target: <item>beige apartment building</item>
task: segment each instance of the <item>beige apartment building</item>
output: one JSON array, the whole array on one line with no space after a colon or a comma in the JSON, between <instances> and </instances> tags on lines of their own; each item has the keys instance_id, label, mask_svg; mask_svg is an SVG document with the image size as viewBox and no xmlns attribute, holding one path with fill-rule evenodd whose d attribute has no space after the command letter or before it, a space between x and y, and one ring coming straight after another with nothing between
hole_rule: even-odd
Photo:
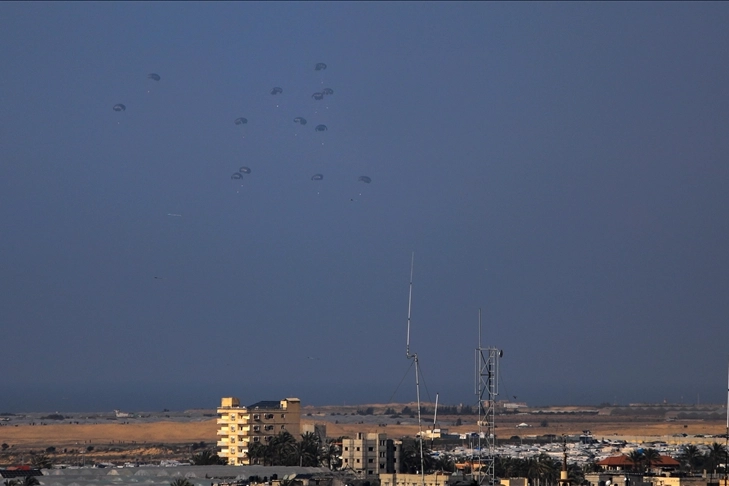
<instances>
[{"instance_id":1,"label":"beige apartment building","mask_svg":"<svg viewBox=\"0 0 729 486\"><path fill-rule=\"evenodd\" d=\"M359 478L366 479L376 478L380 474L395 473L399 467L400 462L401 442L390 439L383 433L357 433L355 438L343 438L342 443L342 468L353 471Z\"/></svg>"},{"instance_id":2,"label":"beige apartment building","mask_svg":"<svg viewBox=\"0 0 729 486\"><path fill-rule=\"evenodd\" d=\"M401 473L395 474L381 474L379 477L381 486L447 486L450 479L450 473L444 473L439 471L433 474L422 475L416 474L405 474Z\"/></svg>"},{"instance_id":3,"label":"beige apartment building","mask_svg":"<svg viewBox=\"0 0 729 486\"><path fill-rule=\"evenodd\" d=\"M259 442L265 444L271 441L273 437L284 431L288 432L298 439L300 434L301 405L299 398L288 398L278 401L261 401L246 407L241 407L239 399L232 397L223 397L221 401L221 405L217 410L217 423L219 427L217 433L219 437L217 444L219 451L218 455L227 460L229 465L246 465L250 464L247 453L250 445Z\"/></svg>"}]
</instances>

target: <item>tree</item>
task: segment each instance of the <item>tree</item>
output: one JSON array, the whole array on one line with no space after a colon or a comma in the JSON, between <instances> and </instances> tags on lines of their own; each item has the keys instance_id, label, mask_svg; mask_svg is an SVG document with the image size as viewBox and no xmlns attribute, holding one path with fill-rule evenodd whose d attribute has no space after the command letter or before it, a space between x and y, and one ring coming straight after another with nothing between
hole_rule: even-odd
<instances>
[{"instance_id":1,"label":"tree","mask_svg":"<svg viewBox=\"0 0 729 486\"><path fill-rule=\"evenodd\" d=\"M36 476L25 476L21 482L20 481L20 486L39 486L40 482Z\"/></svg>"},{"instance_id":2,"label":"tree","mask_svg":"<svg viewBox=\"0 0 729 486\"><path fill-rule=\"evenodd\" d=\"M307 432L301 436L302 439L297 448L298 460L297 464L301 467L315 467L319 466L320 460L320 456L321 442L318 436L311 432Z\"/></svg>"},{"instance_id":3,"label":"tree","mask_svg":"<svg viewBox=\"0 0 729 486\"><path fill-rule=\"evenodd\" d=\"M634 472L642 473L643 469L643 465L645 460L645 457L642 450L634 449L636 450L631 451L627 456L631 463L632 463L631 470L636 471Z\"/></svg>"},{"instance_id":4,"label":"tree","mask_svg":"<svg viewBox=\"0 0 729 486\"><path fill-rule=\"evenodd\" d=\"M703 457L699 450L697 446L693 444L689 444L684 446L679 458L680 461L684 467L688 467L691 474L693 474L694 470L699 466Z\"/></svg>"},{"instance_id":5,"label":"tree","mask_svg":"<svg viewBox=\"0 0 729 486\"><path fill-rule=\"evenodd\" d=\"M227 465L227 460L220 458L218 454L208 449L207 449L195 454L193 454L191 458L191 463L194 465Z\"/></svg>"},{"instance_id":6,"label":"tree","mask_svg":"<svg viewBox=\"0 0 729 486\"><path fill-rule=\"evenodd\" d=\"M170 482L170 486L195 486L188 479L184 478L180 478L174 480Z\"/></svg>"},{"instance_id":7,"label":"tree","mask_svg":"<svg viewBox=\"0 0 729 486\"><path fill-rule=\"evenodd\" d=\"M717 472L719 465L725 463L727 456L727 451L724 445L714 442L710 447L706 458L707 468L712 471L715 476Z\"/></svg>"},{"instance_id":8,"label":"tree","mask_svg":"<svg viewBox=\"0 0 729 486\"><path fill-rule=\"evenodd\" d=\"M259 442L255 442L250 444L246 453L251 464L257 464L266 465L266 459L268 455L267 446Z\"/></svg>"},{"instance_id":9,"label":"tree","mask_svg":"<svg viewBox=\"0 0 729 486\"><path fill-rule=\"evenodd\" d=\"M31 464L34 468L43 469L48 469L52 467L52 461L47 455L43 454L36 454L31 457Z\"/></svg>"},{"instance_id":10,"label":"tree","mask_svg":"<svg viewBox=\"0 0 729 486\"><path fill-rule=\"evenodd\" d=\"M554 484L558 477L558 473L560 469L559 462L554 460L553 458L545 453L542 453L538 456L537 461L540 480L544 480L544 484Z\"/></svg>"},{"instance_id":11,"label":"tree","mask_svg":"<svg viewBox=\"0 0 729 486\"><path fill-rule=\"evenodd\" d=\"M656 449L652 448L648 448L643 450L643 461L644 467L650 470L653 466L659 464L661 461L661 455Z\"/></svg>"},{"instance_id":12,"label":"tree","mask_svg":"<svg viewBox=\"0 0 729 486\"><path fill-rule=\"evenodd\" d=\"M290 432L284 431L273 437L270 443L267 447L270 448L268 452L270 457L271 462L270 465L280 465L287 466L298 465L298 459L295 455L295 450L296 440Z\"/></svg>"},{"instance_id":13,"label":"tree","mask_svg":"<svg viewBox=\"0 0 729 486\"><path fill-rule=\"evenodd\" d=\"M327 466L331 470L335 470L341 468L341 461L340 457L341 451L337 443L341 443L342 438L339 438L338 441L327 440L323 445L321 443L319 455L320 463Z\"/></svg>"},{"instance_id":14,"label":"tree","mask_svg":"<svg viewBox=\"0 0 729 486\"><path fill-rule=\"evenodd\" d=\"M403 439L401 453L401 472L412 474L420 472L421 468L421 441L418 439ZM425 472L432 471L435 464L429 449L423 445L423 467Z\"/></svg>"},{"instance_id":15,"label":"tree","mask_svg":"<svg viewBox=\"0 0 729 486\"><path fill-rule=\"evenodd\" d=\"M455 472L455 462L453 458L449 455L444 454L440 454L438 458L434 463L434 468L439 471L447 472L451 472L451 473Z\"/></svg>"}]
</instances>

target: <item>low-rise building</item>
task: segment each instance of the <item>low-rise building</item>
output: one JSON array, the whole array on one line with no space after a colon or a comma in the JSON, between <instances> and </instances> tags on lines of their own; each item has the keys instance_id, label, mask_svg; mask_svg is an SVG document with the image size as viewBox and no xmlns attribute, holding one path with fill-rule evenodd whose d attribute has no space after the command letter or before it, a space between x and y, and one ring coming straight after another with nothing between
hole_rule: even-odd
<instances>
[{"instance_id":1,"label":"low-rise building","mask_svg":"<svg viewBox=\"0 0 729 486\"><path fill-rule=\"evenodd\" d=\"M445 486L448 484L450 477L450 473L439 471L433 474L422 475L418 474L389 473L385 474L380 474L379 477L381 486Z\"/></svg>"}]
</instances>

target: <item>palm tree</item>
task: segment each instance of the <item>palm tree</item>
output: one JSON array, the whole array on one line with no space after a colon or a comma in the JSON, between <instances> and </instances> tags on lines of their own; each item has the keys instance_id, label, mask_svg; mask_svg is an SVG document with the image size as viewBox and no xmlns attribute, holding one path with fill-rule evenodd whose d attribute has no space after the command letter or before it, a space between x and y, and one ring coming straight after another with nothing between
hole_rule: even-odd
<instances>
[{"instance_id":1,"label":"palm tree","mask_svg":"<svg viewBox=\"0 0 729 486\"><path fill-rule=\"evenodd\" d=\"M630 461L632 465L631 469L636 472L642 473L645 460L644 454L642 450L634 449L636 450L631 451L627 456Z\"/></svg>"},{"instance_id":2,"label":"palm tree","mask_svg":"<svg viewBox=\"0 0 729 486\"><path fill-rule=\"evenodd\" d=\"M720 464L723 464L726 459L727 455L727 451L724 445L714 442L710 447L706 459L707 465L710 470L716 475Z\"/></svg>"},{"instance_id":3,"label":"palm tree","mask_svg":"<svg viewBox=\"0 0 729 486\"><path fill-rule=\"evenodd\" d=\"M318 436L311 432L307 432L301 436L302 439L297 448L297 453L299 461L297 465L308 467L316 467L319 465L321 442Z\"/></svg>"},{"instance_id":4,"label":"palm tree","mask_svg":"<svg viewBox=\"0 0 729 486\"><path fill-rule=\"evenodd\" d=\"M335 441L327 440L326 443L322 444L319 456L321 464L326 465L330 470L339 469L341 466L341 460L338 458L341 452L339 447ZM338 442L341 443L341 437Z\"/></svg>"},{"instance_id":5,"label":"palm tree","mask_svg":"<svg viewBox=\"0 0 729 486\"><path fill-rule=\"evenodd\" d=\"M540 468L538 460L534 457L529 457L531 458L526 459L524 466L524 475L529 479L529 483L533 486L539 483L540 477Z\"/></svg>"},{"instance_id":6,"label":"palm tree","mask_svg":"<svg viewBox=\"0 0 729 486\"><path fill-rule=\"evenodd\" d=\"M195 486L188 479L184 478L180 478L174 480L170 482L170 486Z\"/></svg>"},{"instance_id":7,"label":"palm tree","mask_svg":"<svg viewBox=\"0 0 729 486\"><path fill-rule=\"evenodd\" d=\"M684 446L679 458L681 462L684 466L688 466L690 473L693 474L694 470L700 463L703 457L699 450L697 446L693 444L689 444Z\"/></svg>"},{"instance_id":8,"label":"palm tree","mask_svg":"<svg viewBox=\"0 0 729 486\"><path fill-rule=\"evenodd\" d=\"M577 486L580 485L585 484L585 475L583 468L575 464L568 464L568 478L570 482L569 484Z\"/></svg>"},{"instance_id":9,"label":"palm tree","mask_svg":"<svg viewBox=\"0 0 729 486\"><path fill-rule=\"evenodd\" d=\"M661 461L661 455L656 449L652 448L648 448L643 451L643 460L645 467L649 470L655 465L659 464Z\"/></svg>"},{"instance_id":10,"label":"palm tree","mask_svg":"<svg viewBox=\"0 0 729 486\"><path fill-rule=\"evenodd\" d=\"M41 484L36 476L25 476L22 481L22 482L18 483L22 486L38 486Z\"/></svg>"},{"instance_id":11,"label":"palm tree","mask_svg":"<svg viewBox=\"0 0 729 486\"><path fill-rule=\"evenodd\" d=\"M251 464L258 464L260 463L265 466L267 462L264 460L268 457L267 450L267 446L259 442L255 442L250 444L246 453Z\"/></svg>"},{"instance_id":12,"label":"palm tree","mask_svg":"<svg viewBox=\"0 0 729 486\"><path fill-rule=\"evenodd\" d=\"M555 461L552 457L542 452L537 459L537 465L540 480L544 479L544 484L553 484L556 482L560 468L559 463Z\"/></svg>"},{"instance_id":13,"label":"palm tree","mask_svg":"<svg viewBox=\"0 0 729 486\"><path fill-rule=\"evenodd\" d=\"M283 431L272 439L268 447L270 453L271 465L296 465L298 464L294 449L296 441L292 434L287 431Z\"/></svg>"},{"instance_id":14,"label":"palm tree","mask_svg":"<svg viewBox=\"0 0 729 486\"><path fill-rule=\"evenodd\" d=\"M219 455L208 449L206 449L192 456L191 461L193 465L223 465L228 464L226 460L219 457Z\"/></svg>"}]
</instances>

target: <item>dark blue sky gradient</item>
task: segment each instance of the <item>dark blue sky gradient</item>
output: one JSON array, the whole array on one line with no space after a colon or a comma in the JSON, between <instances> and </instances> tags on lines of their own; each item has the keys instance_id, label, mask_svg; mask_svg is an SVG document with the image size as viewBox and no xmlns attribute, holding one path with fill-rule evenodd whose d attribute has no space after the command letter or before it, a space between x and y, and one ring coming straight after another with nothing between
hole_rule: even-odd
<instances>
[{"instance_id":1,"label":"dark blue sky gradient","mask_svg":"<svg viewBox=\"0 0 729 486\"><path fill-rule=\"evenodd\" d=\"M410 256L415 251L411 349L419 354L428 400L440 393L440 403L475 403L473 370L479 307L483 309L483 344L503 348L501 395L538 404L660 401L725 401L729 304L729 36L727 3L255 2L0 2L0 330L4 339L1 384L0 411L213 408L225 394L249 402L297 396L306 404L412 401L416 387L404 353ZM311 93L330 86L335 94L314 102ZM241 165L252 168L239 182L229 178ZM306 127L292 123L296 115L308 119ZM241 127L232 122L241 115L250 121Z\"/></svg>"}]
</instances>

